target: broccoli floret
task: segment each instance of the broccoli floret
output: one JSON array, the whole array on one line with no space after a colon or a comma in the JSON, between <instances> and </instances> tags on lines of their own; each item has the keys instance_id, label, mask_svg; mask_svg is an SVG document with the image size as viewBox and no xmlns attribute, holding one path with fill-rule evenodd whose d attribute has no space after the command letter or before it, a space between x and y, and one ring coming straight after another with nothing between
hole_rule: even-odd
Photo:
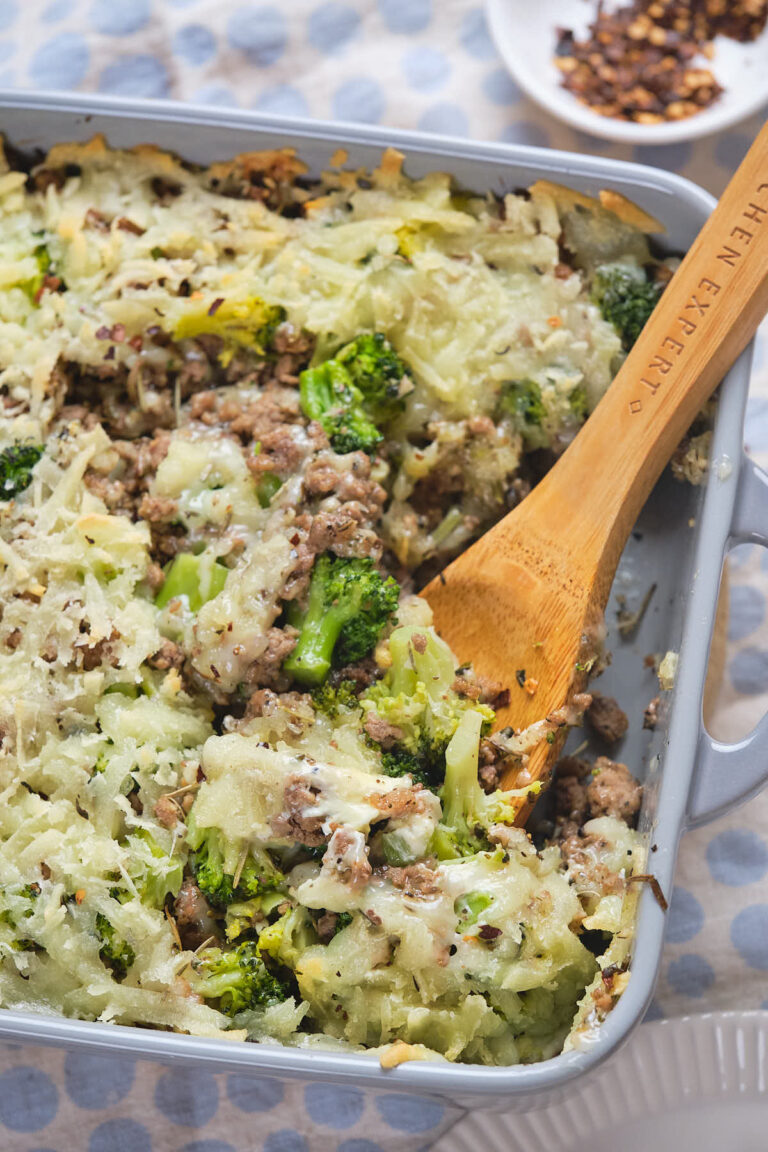
<instances>
[{"instance_id":1,"label":"broccoli floret","mask_svg":"<svg viewBox=\"0 0 768 1152\"><path fill-rule=\"evenodd\" d=\"M442 815L432 839L432 849L441 860L465 857L490 848L486 832L495 823L512 824L521 806L520 800L541 789L538 783L525 788L485 794L478 781L478 753L483 724L483 714L473 709L465 712L445 752L446 769L444 785L441 790Z\"/></svg>"},{"instance_id":2,"label":"broccoli floret","mask_svg":"<svg viewBox=\"0 0 768 1152\"><path fill-rule=\"evenodd\" d=\"M360 701L365 712L373 711L402 732L402 738L382 755L382 768L387 774L395 776L409 774L433 790L442 781L445 767L445 751L467 709L471 708L481 716L484 733L489 731L494 718L493 710L458 694L453 687L456 671L453 653L431 628L409 626L396 629L389 638L390 667L382 680L372 685Z\"/></svg>"},{"instance_id":3,"label":"broccoli floret","mask_svg":"<svg viewBox=\"0 0 768 1152\"><path fill-rule=\"evenodd\" d=\"M315 710L327 716L332 719L336 718L341 710L360 710L360 705L353 680L342 680L336 687L327 682L312 691L312 700Z\"/></svg>"},{"instance_id":4,"label":"broccoli floret","mask_svg":"<svg viewBox=\"0 0 768 1152\"><path fill-rule=\"evenodd\" d=\"M111 970L116 980L122 981L135 960L135 953L131 946L118 934L108 918L101 913L96 913L96 930L100 944L99 955L102 960Z\"/></svg>"},{"instance_id":5,"label":"broccoli floret","mask_svg":"<svg viewBox=\"0 0 768 1152\"><path fill-rule=\"evenodd\" d=\"M409 372L382 333L362 334L338 352L335 357L302 372L300 379L301 408L305 415L321 423L335 451L341 454L359 450L372 454L383 439L379 426L389 421L403 409L408 389L403 384Z\"/></svg>"},{"instance_id":6,"label":"broccoli floret","mask_svg":"<svg viewBox=\"0 0 768 1152\"><path fill-rule=\"evenodd\" d=\"M362 334L335 354L335 359L343 365L351 378L352 383L361 393L365 410L377 424L386 423L405 409L405 397L412 387L409 383L409 370L383 334L377 333Z\"/></svg>"},{"instance_id":7,"label":"broccoli floret","mask_svg":"<svg viewBox=\"0 0 768 1152\"><path fill-rule=\"evenodd\" d=\"M0 453L0 500L8 500L26 489L32 481L32 470L43 454L44 446L27 443L18 443L10 446Z\"/></svg>"},{"instance_id":8,"label":"broccoli floret","mask_svg":"<svg viewBox=\"0 0 768 1152\"><path fill-rule=\"evenodd\" d=\"M283 665L283 670L303 685L320 685L325 679L332 665L342 666L361 659L369 654L376 645L383 629L397 608L399 587L393 578L381 576L370 559L340 558L326 553L315 562L312 574L306 611L302 612L294 601L287 608L289 622L301 630L296 646Z\"/></svg>"},{"instance_id":9,"label":"broccoli floret","mask_svg":"<svg viewBox=\"0 0 768 1152\"><path fill-rule=\"evenodd\" d=\"M198 978L195 982L194 990L205 998L219 1000L219 1010L231 1017L242 1011L256 1009L283 1002L290 994L288 988L268 971L258 952L256 942L247 941L232 949L207 948L200 953L194 964L194 969Z\"/></svg>"},{"instance_id":10,"label":"broccoli floret","mask_svg":"<svg viewBox=\"0 0 768 1152\"><path fill-rule=\"evenodd\" d=\"M661 284L649 281L643 269L625 264L604 265L597 269L591 291L592 298L599 306L604 319L611 323L621 337L624 349L628 351L632 348L660 297L663 289Z\"/></svg>"},{"instance_id":11,"label":"broccoli floret","mask_svg":"<svg viewBox=\"0 0 768 1152\"><path fill-rule=\"evenodd\" d=\"M251 848L235 885L234 881L238 863L231 865L229 861L237 861L240 854L237 848L229 844L221 831L213 827L199 829L195 821L193 809L187 822L187 840L193 851L190 856L190 864L198 886L211 905L217 908L224 908L236 902L242 903L279 889L284 885L285 879L265 850Z\"/></svg>"},{"instance_id":12,"label":"broccoli floret","mask_svg":"<svg viewBox=\"0 0 768 1152\"><path fill-rule=\"evenodd\" d=\"M534 381L526 379L518 381L510 381L502 385L501 391L498 402L498 410L500 415L510 415L525 426L532 426L539 427L546 413L543 403L540 386Z\"/></svg>"},{"instance_id":13,"label":"broccoli floret","mask_svg":"<svg viewBox=\"0 0 768 1152\"><path fill-rule=\"evenodd\" d=\"M241 300L230 300L219 298L211 302L202 299L190 299L185 302L184 311L175 324L172 334L175 340L195 338L201 335L215 335L221 337L229 347L220 354L220 362L225 366L232 360L233 346L250 348L258 354L264 355L273 341L276 329L286 318L285 310L279 306L266 304L261 298L254 296Z\"/></svg>"},{"instance_id":14,"label":"broccoli floret","mask_svg":"<svg viewBox=\"0 0 768 1152\"><path fill-rule=\"evenodd\" d=\"M372 454L383 439L382 434L364 412L362 404L362 395L353 384L349 372L337 360L329 360L317 367L304 370L300 376L300 399L302 411L308 418L319 421L328 437L335 452L342 454L360 450Z\"/></svg>"},{"instance_id":15,"label":"broccoli floret","mask_svg":"<svg viewBox=\"0 0 768 1152\"><path fill-rule=\"evenodd\" d=\"M569 406L574 417L580 422L584 420L588 414L588 408L587 395L585 389L579 386L572 391L569 397Z\"/></svg>"}]
</instances>

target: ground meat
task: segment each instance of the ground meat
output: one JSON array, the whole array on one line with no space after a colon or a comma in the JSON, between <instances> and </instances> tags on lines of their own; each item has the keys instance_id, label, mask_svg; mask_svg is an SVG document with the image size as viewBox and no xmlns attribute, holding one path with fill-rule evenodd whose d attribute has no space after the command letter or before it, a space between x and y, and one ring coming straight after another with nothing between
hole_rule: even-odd
<instances>
[{"instance_id":1,"label":"ground meat","mask_svg":"<svg viewBox=\"0 0 768 1152\"><path fill-rule=\"evenodd\" d=\"M257 480L261 479L265 473L274 473L284 479L298 471L307 453L307 442L302 429L298 426L283 424L257 437L260 445L260 454L249 456L246 461L249 469Z\"/></svg>"},{"instance_id":2,"label":"ground meat","mask_svg":"<svg viewBox=\"0 0 768 1152\"><path fill-rule=\"evenodd\" d=\"M626 765L612 761L606 757L597 757L594 768L594 775L587 788L587 798L592 818L605 815L617 817L631 825L640 807L642 795L642 788L632 775Z\"/></svg>"},{"instance_id":3,"label":"ground meat","mask_svg":"<svg viewBox=\"0 0 768 1152\"><path fill-rule=\"evenodd\" d=\"M489 738L482 738L480 742L478 779L485 792L490 793L496 790L500 785L501 777L504 765L504 756L500 749Z\"/></svg>"},{"instance_id":4,"label":"ground meat","mask_svg":"<svg viewBox=\"0 0 768 1152\"><path fill-rule=\"evenodd\" d=\"M621 740L626 733L628 726L627 716L614 699L597 692L592 692L592 702L586 713L587 720L597 736L609 744L613 744Z\"/></svg>"},{"instance_id":5,"label":"ground meat","mask_svg":"<svg viewBox=\"0 0 768 1152\"><path fill-rule=\"evenodd\" d=\"M165 575L161 566L155 562L150 562L145 579L145 581L153 597L159 592L165 582Z\"/></svg>"},{"instance_id":6,"label":"ground meat","mask_svg":"<svg viewBox=\"0 0 768 1152\"><path fill-rule=\"evenodd\" d=\"M467 679L463 676L459 675L454 680L451 686L452 690L461 696L473 700L478 700L481 693L480 683Z\"/></svg>"},{"instance_id":7,"label":"ground meat","mask_svg":"<svg viewBox=\"0 0 768 1152\"><path fill-rule=\"evenodd\" d=\"M643 728L649 730L655 730L658 722L658 712L661 698L657 696L652 699L644 710L643 723Z\"/></svg>"},{"instance_id":8,"label":"ground meat","mask_svg":"<svg viewBox=\"0 0 768 1152\"><path fill-rule=\"evenodd\" d=\"M219 934L218 926L213 917L213 913L206 899L194 881L189 877L184 880L174 903L174 914L184 948L193 950L212 937L217 938Z\"/></svg>"},{"instance_id":9,"label":"ground meat","mask_svg":"<svg viewBox=\"0 0 768 1152\"><path fill-rule=\"evenodd\" d=\"M369 516L369 510L358 501L348 501L333 511L320 511L312 520L307 543L309 550L315 554L330 551L341 557L372 557L376 560L380 559L383 549L383 543L377 534L365 523Z\"/></svg>"},{"instance_id":10,"label":"ground meat","mask_svg":"<svg viewBox=\"0 0 768 1152\"><path fill-rule=\"evenodd\" d=\"M6 639L6 646L12 650L16 650L22 641L23 634L21 628L14 628L9 634Z\"/></svg>"},{"instance_id":11,"label":"ground meat","mask_svg":"<svg viewBox=\"0 0 768 1152\"><path fill-rule=\"evenodd\" d=\"M152 496L146 493L139 502L138 513L140 518L147 521L151 524L159 523L164 524L172 523L178 515L178 502L172 498Z\"/></svg>"},{"instance_id":12,"label":"ground meat","mask_svg":"<svg viewBox=\"0 0 768 1152\"><path fill-rule=\"evenodd\" d=\"M335 830L328 844L322 866L324 872L330 871L337 880L352 889L356 889L365 885L372 874L372 868L368 858L368 850L363 833L341 826Z\"/></svg>"},{"instance_id":13,"label":"ground meat","mask_svg":"<svg viewBox=\"0 0 768 1152\"><path fill-rule=\"evenodd\" d=\"M247 720L264 716L271 716L282 710L292 715L303 725L304 721L311 722L314 712L311 695L293 691L282 693L278 693L266 688L258 690L252 694L247 704L244 719Z\"/></svg>"},{"instance_id":14,"label":"ground meat","mask_svg":"<svg viewBox=\"0 0 768 1152\"><path fill-rule=\"evenodd\" d=\"M404 735L403 730L385 720L376 711L366 713L363 727L370 738L386 749L402 740Z\"/></svg>"},{"instance_id":15,"label":"ground meat","mask_svg":"<svg viewBox=\"0 0 768 1152\"><path fill-rule=\"evenodd\" d=\"M105 663L113 667L119 667L119 659L114 650L114 643L120 639L120 635L114 628L109 636L90 644L86 635L74 643L74 653L78 659L83 671L92 671Z\"/></svg>"},{"instance_id":16,"label":"ground meat","mask_svg":"<svg viewBox=\"0 0 768 1152\"><path fill-rule=\"evenodd\" d=\"M154 815L160 824L167 829L174 829L179 821L180 813L179 808L175 801L167 796L161 796L156 802L153 808Z\"/></svg>"},{"instance_id":17,"label":"ground meat","mask_svg":"<svg viewBox=\"0 0 768 1152\"><path fill-rule=\"evenodd\" d=\"M284 792L284 811L272 819L271 826L276 836L290 839L314 847L324 843L327 838L322 829L323 819L318 816L305 816L305 809L315 807L317 800L317 795L300 776L292 775L287 781Z\"/></svg>"},{"instance_id":18,"label":"ground meat","mask_svg":"<svg viewBox=\"0 0 768 1152\"><path fill-rule=\"evenodd\" d=\"M336 928L339 917L335 912L326 911L315 921L315 929L319 938L321 943L325 944L329 943L336 933Z\"/></svg>"},{"instance_id":19,"label":"ground meat","mask_svg":"<svg viewBox=\"0 0 768 1152\"><path fill-rule=\"evenodd\" d=\"M413 897L420 897L433 895L440 891L440 887L437 872L427 864L422 862L404 867L387 867L383 870L386 877L394 887L404 891L406 895Z\"/></svg>"},{"instance_id":20,"label":"ground meat","mask_svg":"<svg viewBox=\"0 0 768 1152\"><path fill-rule=\"evenodd\" d=\"M290 678L281 673L282 664L295 647L299 633L296 628L286 624L284 628L272 627L266 632L267 644L261 655L251 663L244 676L244 682L249 686L271 687L279 690L289 688Z\"/></svg>"},{"instance_id":21,"label":"ground meat","mask_svg":"<svg viewBox=\"0 0 768 1152\"><path fill-rule=\"evenodd\" d=\"M129 514L134 520L139 514L138 509L142 499L160 464L167 454L170 441L170 433L166 430L161 430L152 435L133 440L116 440L112 442L111 448L114 455L111 461L106 453L108 471L87 470L84 479L86 484L91 491L104 501L110 511Z\"/></svg>"},{"instance_id":22,"label":"ground meat","mask_svg":"<svg viewBox=\"0 0 768 1152\"><path fill-rule=\"evenodd\" d=\"M398 818L408 813L423 812L424 804L419 784L412 788L404 787L397 787L386 793L373 793L366 798L368 803L377 809L383 815L374 819L386 818L391 819Z\"/></svg>"},{"instance_id":23,"label":"ground meat","mask_svg":"<svg viewBox=\"0 0 768 1152\"><path fill-rule=\"evenodd\" d=\"M185 657L182 647L169 639L163 639L160 647L147 661L150 667L162 671L166 671L172 668L181 669L184 663Z\"/></svg>"},{"instance_id":24,"label":"ground meat","mask_svg":"<svg viewBox=\"0 0 768 1152\"><path fill-rule=\"evenodd\" d=\"M377 518L386 500L386 492L371 476L371 459L363 452L356 452L340 457L328 452L322 452L312 460L305 471L304 486L308 496L326 496L334 493L341 502L355 501L364 506L371 518Z\"/></svg>"},{"instance_id":25,"label":"ground meat","mask_svg":"<svg viewBox=\"0 0 768 1152\"><path fill-rule=\"evenodd\" d=\"M329 682L332 687L337 687L344 681L352 682L356 693L360 694L383 675L372 657L368 657L357 663L348 665L332 670L329 677Z\"/></svg>"},{"instance_id":26,"label":"ground meat","mask_svg":"<svg viewBox=\"0 0 768 1152\"><path fill-rule=\"evenodd\" d=\"M576 833L561 841L560 849L569 871L580 890L599 896L621 892L625 889L625 881L597 858L597 852L606 846L606 842L599 837Z\"/></svg>"}]
</instances>

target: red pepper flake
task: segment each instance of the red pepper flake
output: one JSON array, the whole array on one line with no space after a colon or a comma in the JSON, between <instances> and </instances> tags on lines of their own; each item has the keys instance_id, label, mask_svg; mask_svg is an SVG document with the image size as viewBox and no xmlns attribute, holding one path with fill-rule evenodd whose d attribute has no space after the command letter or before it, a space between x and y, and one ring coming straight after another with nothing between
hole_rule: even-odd
<instances>
[{"instance_id":1,"label":"red pepper flake","mask_svg":"<svg viewBox=\"0 0 768 1152\"><path fill-rule=\"evenodd\" d=\"M111 361L115 359L115 349L114 345L111 345L104 357L104 360Z\"/></svg>"},{"instance_id":2,"label":"red pepper flake","mask_svg":"<svg viewBox=\"0 0 768 1152\"><path fill-rule=\"evenodd\" d=\"M104 340L111 340L112 336L111 328L110 328L102 324L96 331L95 335L97 339Z\"/></svg>"},{"instance_id":3,"label":"red pepper flake","mask_svg":"<svg viewBox=\"0 0 768 1152\"><path fill-rule=\"evenodd\" d=\"M75 900L78 905L82 904L85 898L86 894L86 889L78 889L75 893Z\"/></svg>"},{"instance_id":4,"label":"red pepper flake","mask_svg":"<svg viewBox=\"0 0 768 1152\"><path fill-rule=\"evenodd\" d=\"M224 302L224 298L218 298L213 301L208 310L208 316L214 316L215 314Z\"/></svg>"},{"instance_id":5,"label":"red pepper flake","mask_svg":"<svg viewBox=\"0 0 768 1152\"><path fill-rule=\"evenodd\" d=\"M485 924L480 926L478 934L481 939L488 941L494 940L503 934L500 928Z\"/></svg>"},{"instance_id":6,"label":"red pepper flake","mask_svg":"<svg viewBox=\"0 0 768 1152\"><path fill-rule=\"evenodd\" d=\"M126 335L126 330L125 325L118 323L113 325L111 334L113 339L116 343L120 343L124 342Z\"/></svg>"},{"instance_id":7,"label":"red pepper flake","mask_svg":"<svg viewBox=\"0 0 768 1152\"><path fill-rule=\"evenodd\" d=\"M132 348L137 352L141 352L143 344L142 337L139 335L135 335L129 339L128 344Z\"/></svg>"},{"instance_id":8,"label":"red pepper flake","mask_svg":"<svg viewBox=\"0 0 768 1152\"><path fill-rule=\"evenodd\" d=\"M129 219L125 217L120 217L117 221L117 228L137 236L140 236L144 234L145 230Z\"/></svg>"}]
</instances>

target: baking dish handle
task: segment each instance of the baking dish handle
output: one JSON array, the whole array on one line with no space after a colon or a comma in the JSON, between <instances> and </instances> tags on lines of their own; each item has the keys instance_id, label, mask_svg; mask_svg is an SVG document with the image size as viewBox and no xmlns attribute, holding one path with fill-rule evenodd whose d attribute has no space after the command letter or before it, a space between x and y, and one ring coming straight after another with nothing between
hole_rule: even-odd
<instances>
[{"instance_id":1,"label":"baking dish handle","mask_svg":"<svg viewBox=\"0 0 768 1152\"><path fill-rule=\"evenodd\" d=\"M732 807L756 794L768 781L768 714L765 714L751 733L739 742L726 744L716 740L702 727L698 748L696 773L688 807L686 825L690 827L706 823ZM742 463L730 534L731 543L753 543L768 547L768 475L745 455Z\"/></svg>"}]
</instances>

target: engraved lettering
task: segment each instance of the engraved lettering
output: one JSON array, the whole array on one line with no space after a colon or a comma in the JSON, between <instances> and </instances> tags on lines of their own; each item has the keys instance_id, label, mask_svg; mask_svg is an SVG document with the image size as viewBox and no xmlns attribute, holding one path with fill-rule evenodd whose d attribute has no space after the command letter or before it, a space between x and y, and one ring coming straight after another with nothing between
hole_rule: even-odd
<instances>
[{"instance_id":1,"label":"engraved lettering","mask_svg":"<svg viewBox=\"0 0 768 1152\"><path fill-rule=\"evenodd\" d=\"M750 244L754 234L739 226L735 226L731 231L730 235L735 237L738 236L743 238L745 244Z\"/></svg>"},{"instance_id":2,"label":"engraved lettering","mask_svg":"<svg viewBox=\"0 0 768 1152\"><path fill-rule=\"evenodd\" d=\"M698 288L708 292L713 295L717 295L720 290L720 286L707 277L703 277L699 282Z\"/></svg>"},{"instance_id":3,"label":"engraved lettering","mask_svg":"<svg viewBox=\"0 0 768 1152\"><path fill-rule=\"evenodd\" d=\"M670 336L666 336L662 342L662 346L673 352L678 356L681 354L685 347L683 343Z\"/></svg>"},{"instance_id":4,"label":"engraved lettering","mask_svg":"<svg viewBox=\"0 0 768 1152\"><path fill-rule=\"evenodd\" d=\"M642 402L639 400L631 400L629 406L630 412L633 414L639 413L642 409Z\"/></svg>"},{"instance_id":5,"label":"engraved lettering","mask_svg":"<svg viewBox=\"0 0 768 1152\"><path fill-rule=\"evenodd\" d=\"M716 259L721 260L729 266L734 268L736 260L741 256L741 253L727 245L724 248L723 252L717 254Z\"/></svg>"},{"instance_id":6,"label":"engraved lettering","mask_svg":"<svg viewBox=\"0 0 768 1152\"><path fill-rule=\"evenodd\" d=\"M677 319L683 331L684 335L690 336L696 331L697 325L687 318L683 316L679 316Z\"/></svg>"},{"instance_id":7,"label":"engraved lettering","mask_svg":"<svg viewBox=\"0 0 768 1152\"><path fill-rule=\"evenodd\" d=\"M692 295L689 303L685 305L686 310L692 310L696 311L698 315L704 315L705 311L710 307L710 303L701 303L697 300L696 296Z\"/></svg>"},{"instance_id":8,"label":"engraved lettering","mask_svg":"<svg viewBox=\"0 0 768 1152\"><path fill-rule=\"evenodd\" d=\"M643 377L640 382L648 388L654 395L660 386L660 383L649 380L647 378Z\"/></svg>"},{"instance_id":9,"label":"engraved lettering","mask_svg":"<svg viewBox=\"0 0 768 1152\"><path fill-rule=\"evenodd\" d=\"M742 215L751 220L757 223L762 223L762 218L768 211L768 210L750 202L748 210L745 210Z\"/></svg>"},{"instance_id":10,"label":"engraved lettering","mask_svg":"<svg viewBox=\"0 0 768 1152\"><path fill-rule=\"evenodd\" d=\"M648 367L649 372L650 371L658 370L664 376L668 375L673 365L672 361L665 358L658 352Z\"/></svg>"}]
</instances>

